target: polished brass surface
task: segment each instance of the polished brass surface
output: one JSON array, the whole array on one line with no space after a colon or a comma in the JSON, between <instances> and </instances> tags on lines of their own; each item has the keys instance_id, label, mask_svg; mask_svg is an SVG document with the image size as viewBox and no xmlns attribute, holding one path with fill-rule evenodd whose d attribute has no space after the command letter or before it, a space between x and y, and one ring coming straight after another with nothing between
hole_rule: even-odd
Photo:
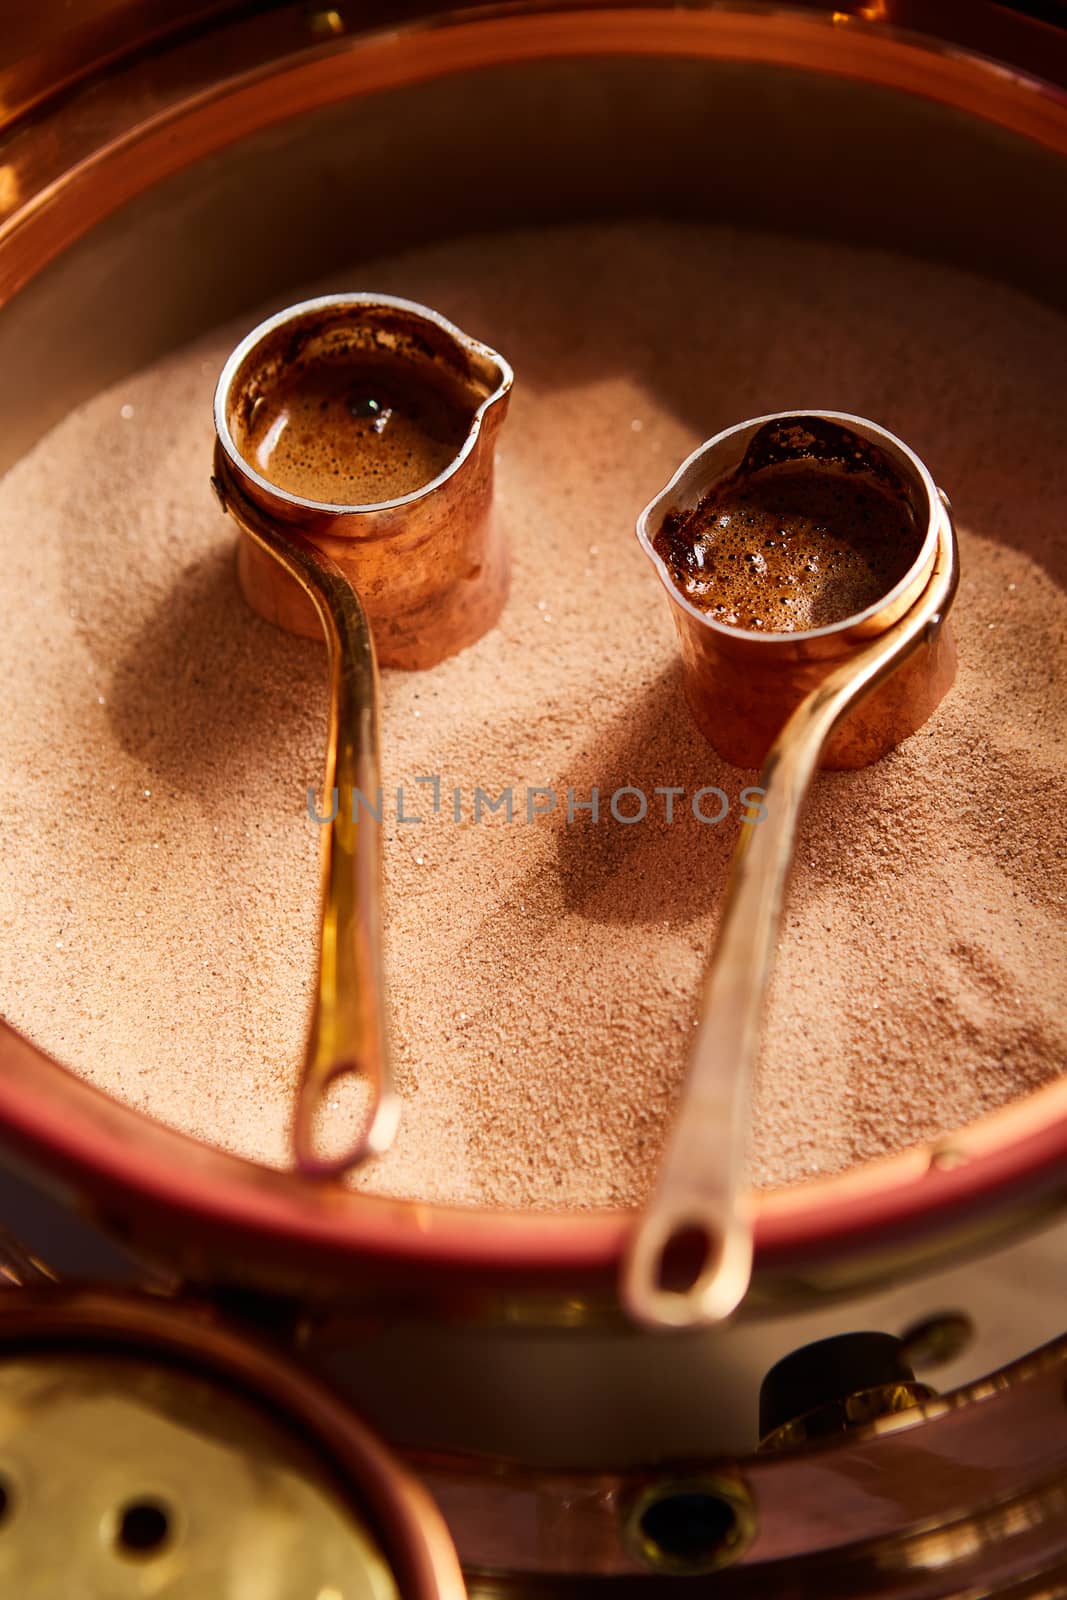
<instances>
[{"instance_id":1,"label":"polished brass surface","mask_svg":"<svg viewBox=\"0 0 1067 1600\"><path fill-rule=\"evenodd\" d=\"M718 1322L734 1311L748 1290L752 1259L752 1206L745 1166L750 1081L755 1066L764 998L773 965L784 898L801 810L821 756L838 729L846 750L857 743L865 759L924 721L952 682L956 655L943 630L958 586L958 549L947 498L937 491L925 467L890 434L863 420L818 412L852 429L916 471L908 473L917 525L926 534L914 568L869 612L808 634L756 636L724 627L694 613L680 624L685 639L698 632L710 641L691 668L715 702L724 730L752 722L751 707L759 692L787 718L766 757L760 779L766 816L741 830L728 877L714 952L705 979L700 1019L682 1097L651 1199L632 1237L623 1268L621 1295L630 1314L649 1327L679 1328ZM638 519L638 537L672 584L651 543L664 511L678 500L692 506L723 471L717 451L774 419L761 418L708 442L695 452ZM740 650L754 688L736 707L720 696L720 650ZM662 1280L671 1245L694 1234L703 1254L679 1287ZM805 696L797 705L794 672L803 675ZM899 693L892 692L909 666L915 670ZM847 718L861 704L864 716L858 725ZM685 602L672 590L676 614Z\"/></svg>"},{"instance_id":2,"label":"polished brass surface","mask_svg":"<svg viewBox=\"0 0 1067 1600\"><path fill-rule=\"evenodd\" d=\"M905 1412L934 1397L935 1391L928 1385L916 1382L902 1382L858 1391L831 1405L825 1406L783 1424L766 1435L761 1441L761 1449L772 1450L800 1444Z\"/></svg>"},{"instance_id":3,"label":"polished brass surface","mask_svg":"<svg viewBox=\"0 0 1067 1600\"><path fill-rule=\"evenodd\" d=\"M0 1486L8 1491L7 1518L0 1520L0 1580L4 1592L39 1600L82 1593L95 1598L162 1594L211 1600L434 1600L463 1600L465 1590L454 1550L439 1514L422 1488L333 1391L258 1335L248 1335L204 1303L176 1305L158 1296L53 1289L0 1294Z\"/></svg>"},{"instance_id":4,"label":"polished brass surface","mask_svg":"<svg viewBox=\"0 0 1067 1600\"><path fill-rule=\"evenodd\" d=\"M385 1020L381 943L381 856L379 758L378 654L391 666L427 667L473 642L497 619L507 592L507 547L491 519L494 443L508 403L513 373L500 357L427 308L390 297L334 295L295 305L255 328L229 357L220 376L215 399L216 447L212 482L220 503L242 530L242 585L249 601L269 619L306 633L305 607L325 635L329 657L330 707L323 793L327 815L322 848L322 881L316 997L291 1129L298 1170L316 1178L336 1176L390 1147L400 1120ZM274 383L284 380L293 347L347 344L364 339L407 369L413 360L402 348L414 341L460 381L470 409L466 435L453 460L431 482L397 500L354 506L327 505L304 499L261 477L242 452L238 418L250 416ZM340 1154L320 1155L315 1147L316 1119L332 1084L350 1074L364 1081L371 1097L361 1132Z\"/></svg>"},{"instance_id":5,"label":"polished brass surface","mask_svg":"<svg viewBox=\"0 0 1067 1600\"><path fill-rule=\"evenodd\" d=\"M161 1593L179 1600L235 1600L245 1594L271 1595L283 1600L399 1600L400 1591L379 1546L367 1527L322 1482L306 1452L247 1403L198 1377L143 1362L56 1352L0 1361L0 1462L8 1500L0 1544L0 1589L23 1600L54 1600L61 1595L108 1596L110 1600Z\"/></svg>"},{"instance_id":6,"label":"polished brass surface","mask_svg":"<svg viewBox=\"0 0 1067 1600\"><path fill-rule=\"evenodd\" d=\"M652 1571L671 1576L693 1576L713 1573L737 1560L753 1538L756 1528L756 1513L751 1494L740 1475L695 1473L664 1478L642 1488L622 1510L624 1540L640 1562ZM671 1542L652 1519L681 1502L681 1537ZM709 1533L704 1538L684 1524L696 1519L702 1505L708 1506Z\"/></svg>"},{"instance_id":7,"label":"polished brass surface","mask_svg":"<svg viewBox=\"0 0 1067 1600\"><path fill-rule=\"evenodd\" d=\"M875 1329L856 1328L851 1331L800 1345L779 1359L765 1375L760 1388L758 1418L761 1452L829 1437L935 1400L937 1391L917 1380L906 1347L896 1335Z\"/></svg>"},{"instance_id":8,"label":"polished brass surface","mask_svg":"<svg viewBox=\"0 0 1067 1600\"><path fill-rule=\"evenodd\" d=\"M388 1148L395 1134L400 1109L394 1086L385 1028L380 921L381 845L379 829L352 804L338 804L322 835L319 957L315 1001L299 1086L292 1130L294 1153L301 1170L317 1177L334 1175ZM240 492L227 459L217 447L214 480L220 500L247 538L257 542L303 589L318 609L329 653L330 705L323 793L376 795L379 786L378 679L373 639L358 595L335 563L310 544L288 535ZM333 1082L349 1073L359 1076L369 1087L370 1106L358 1136L337 1156L319 1156L315 1150L315 1118L323 1097Z\"/></svg>"}]
</instances>

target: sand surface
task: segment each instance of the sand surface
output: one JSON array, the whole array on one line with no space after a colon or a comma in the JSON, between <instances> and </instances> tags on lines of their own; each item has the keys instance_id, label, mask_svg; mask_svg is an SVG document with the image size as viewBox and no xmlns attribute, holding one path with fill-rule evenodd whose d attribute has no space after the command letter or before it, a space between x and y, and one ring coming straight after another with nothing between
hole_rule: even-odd
<instances>
[{"instance_id":1,"label":"sand surface","mask_svg":"<svg viewBox=\"0 0 1067 1600\"><path fill-rule=\"evenodd\" d=\"M819 778L805 820L766 1027L754 1116L753 1161L761 1184L783 1184L933 1137L1052 1079L1067 1061L1064 698L1067 321L982 278L895 256L697 226L620 223L441 243L308 288L385 290L428 302L509 357L518 379L499 454L498 501L515 553L512 595L500 626L473 648L426 675L383 675L387 956L404 1122L395 1150L359 1181L384 1193L545 1206L632 1202L645 1191L683 1072L699 983L747 776L724 766L693 730L683 706L668 605L633 535L634 516L699 440L748 415L809 405L869 415L910 442L952 496L961 530L963 581L954 616L962 664L956 688L924 729L875 769ZM233 529L209 491L214 378L248 320L213 333L74 412L0 483L3 607L0 1011L89 1081L196 1136L281 1164L314 967L318 839L304 796L320 775L325 710L324 651L252 617L235 589ZM669 826L656 787L720 785L734 802L720 826L698 824L684 800ZM514 790L517 815L470 820L475 787ZM606 801L624 785L649 796L645 822L615 822ZM525 821L527 787L553 788L556 811ZM566 790L587 801L595 784L603 810L566 822ZM440 776L443 808L434 814L419 776ZM395 787L422 824L396 821Z\"/></svg>"}]
</instances>

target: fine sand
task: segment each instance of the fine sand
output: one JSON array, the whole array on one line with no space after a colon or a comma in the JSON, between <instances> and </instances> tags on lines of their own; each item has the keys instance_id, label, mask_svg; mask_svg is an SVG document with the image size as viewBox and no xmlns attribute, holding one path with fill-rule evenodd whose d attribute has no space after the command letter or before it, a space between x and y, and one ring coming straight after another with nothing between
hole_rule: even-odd
<instances>
[{"instance_id":1,"label":"fine sand","mask_svg":"<svg viewBox=\"0 0 1067 1600\"><path fill-rule=\"evenodd\" d=\"M1051 1080L1063 1067L1067 1042L1064 697L1067 321L982 278L901 257L695 226L648 224L558 229L459 241L372 263L308 288L385 290L427 302L506 355L518 376L500 447L497 502L514 550L513 591L500 625L474 647L427 674L383 674L387 963L404 1123L394 1150L358 1181L386 1193L546 1207L633 1202L645 1192L684 1070L699 984L748 775L727 768L694 731L682 703L669 606L632 532L635 515L700 439L748 415L812 405L871 416L910 442L952 496L960 526L963 578L954 617L961 663L957 686L923 730L872 770L819 777L806 814L767 1019L754 1111L753 1163L760 1184L784 1184L934 1137ZM214 379L249 317L164 360L72 413L0 483L4 615L0 1011L93 1084L202 1139L281 1164L313 973L319 833L304 798L320 778L325 716L324 650L251 616L235 588L233 530L209 490ZM722 824L698 823L689 797L714 784L732 800ZM646 820L621 824L607 803L624 786L648 796ZM515 813L471 815L476 787L514 791ZM556 810L526 821L527 788L553 789ZM598 787L602 813L566 815L567 790L584 803ZM661 787L686 791L667 825Z\"/></svg>"}]
</instances>

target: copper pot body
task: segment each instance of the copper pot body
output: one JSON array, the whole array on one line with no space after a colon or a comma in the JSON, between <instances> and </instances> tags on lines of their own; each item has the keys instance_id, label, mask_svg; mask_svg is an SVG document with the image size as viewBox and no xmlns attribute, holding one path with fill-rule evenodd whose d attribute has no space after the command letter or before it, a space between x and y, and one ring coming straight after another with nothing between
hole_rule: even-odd
<instances>
[{"instance_id":1,"label":"copper pot body","mask_svg":"<svg viewBox=\"0 0 1067 1600\"><path fill-rule=\"evenodd\" d=\"M242 493L277 523L306 538L337 564L359 595L371 626L381 666L424 670L476 641L497 621L508 594L509 560L505 532L492 510L495 439L507 409L513 373L505 360L424 306L385 295L341 293L306 302L297 323L288 312L259 326L235 349L220 378L215 409L220 448L215 462L224 497L226 480L235 476ZM455 384L469 406L470 426L463 445L445 470L419 490L375 505L352 506L318 503L276 488L249 463L239 445L258 399L283 372L298 342L301 353L354 338L396 353L399 362L440 368ZM267 620L306 637L321 638L321 622L308 596L253 539L242 533L238 549L238 576L246 601Z\"/></svg>"},{"instance_id":2,"label":"copper pot body","mask_svg":"<svg viewBox=\"0 0 1067 1600\"><path fill-rule=\"evenodd\" d=\"M699 729L725 760L741 768L758 768L794 710L839 665L901 618L919 600L932 574L940 531L949 516L947 503L920 460L898 438L860 417L822 410L811 412L796 411L752 419L718 434L694 451L640 516L637 529L640 542L666 588L681 649L687 703ZM915 561L898 585L874 606L837 624L804 632L763 634L724 625L697 609L680 592L652 542L668 511L693 509L713 485L737 467L755 433L766 424L809 417L840 424L887 455L900 476L923 541ZM925 723L954 681L957 649L947 620L904 663L850 711L828 739L819 765L831 769L860 768L880 759Z\"/></svg>"}]
</instances>

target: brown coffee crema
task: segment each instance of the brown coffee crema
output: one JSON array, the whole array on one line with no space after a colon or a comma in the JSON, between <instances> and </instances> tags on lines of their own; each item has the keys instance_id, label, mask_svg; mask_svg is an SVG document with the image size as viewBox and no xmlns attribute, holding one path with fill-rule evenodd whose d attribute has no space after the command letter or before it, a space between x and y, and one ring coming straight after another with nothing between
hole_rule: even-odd
<instances>
[{"instance_id":1,"label":"brown coffee crema","mask_svg":"<svg viewBox=\"0 0 1067 1600\"><path fill-rule=\"evenodd\" d=\"M831 461L803 458L742 467L711 489L693 510L668 512L653 542L679 592L711 619L733 627L771 632L795 632L832 625L868 609L895 587L917 560L924 537L906 500L893 489Z\"/></svg>"},{"instance_id":2,"label":"brown coffee crema","mask_svg":"<svg viewBox=\"0 0 1067 1600\"><path fill-rule=\"evenodd\" d=\"M379 358L362 349L342 359L335 355L294 365L256 403L239 448L250 465L275 486L308 500L349 506L372 505L411 494L435 479L454 459L469 431L472 409L453 378L428 362L404 368L395 355Z\"/></svg>"}]
</instances>

